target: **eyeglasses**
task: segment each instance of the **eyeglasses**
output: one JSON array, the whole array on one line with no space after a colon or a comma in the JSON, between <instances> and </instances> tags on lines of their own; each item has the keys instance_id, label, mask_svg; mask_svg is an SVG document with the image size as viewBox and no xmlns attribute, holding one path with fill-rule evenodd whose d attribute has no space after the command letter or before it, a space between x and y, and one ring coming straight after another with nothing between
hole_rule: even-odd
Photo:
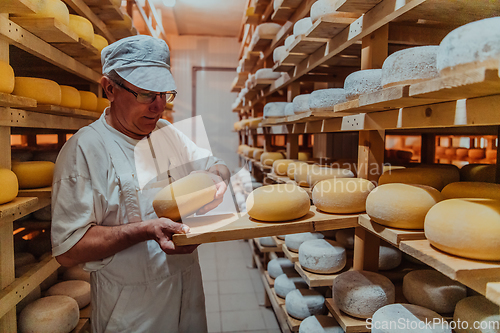
<instances>
[{"instance_id":1,"label":"eyeglasses","mask_svg":"<svg viewBox=\"0 0 500 333\"><path fill-rule=\"evenodd\" d=\"M155 93L151 92L147 93L139 93L132 90L121 83L114 81L113 81L115 84L134 95L135 96L138 103L144 104L148 104L153 103L156 99L157 96L160 96L160 98L166 100L167 103L171 103L174 99L175 98L177 93L175 90L168 92Z\"/></svg>"}]
</instances>

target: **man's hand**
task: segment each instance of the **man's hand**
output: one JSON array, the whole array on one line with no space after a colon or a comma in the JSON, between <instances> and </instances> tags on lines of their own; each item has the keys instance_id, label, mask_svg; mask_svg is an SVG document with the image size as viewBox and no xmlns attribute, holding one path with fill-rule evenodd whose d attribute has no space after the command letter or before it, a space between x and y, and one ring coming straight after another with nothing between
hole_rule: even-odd
<instances>
[{"instance_id":1,"label":"man's hand","mask_svg":"<svg viewBox=\"0 0 500 333\"><path fill-rule=\"evenodd\" d=\"M218 206L222 203L224 195L227 189L227 186L223 179L218 175L214 173L205 171L194 171L191 173L206 173L211 177L215 184L217 190L213 201L207 204L201 208L196 212L199 216L205 214Z\"/></svg>"},{"instance_id":2,"label":"man's hand","mask_svg":"<svg viewBox=\"0 0 500 333\"><path fill-rule=\"evenodd\" d=\"M188 254L193 252L199 245L176 246L172 240L173 234L185 234L189 232L189 226L181 223L178 223L166 218L159 218L141 222L147 224L147 230L148 238L156 241L160 246L163 251L167 254Z\"/></svg>"}]
</instances>

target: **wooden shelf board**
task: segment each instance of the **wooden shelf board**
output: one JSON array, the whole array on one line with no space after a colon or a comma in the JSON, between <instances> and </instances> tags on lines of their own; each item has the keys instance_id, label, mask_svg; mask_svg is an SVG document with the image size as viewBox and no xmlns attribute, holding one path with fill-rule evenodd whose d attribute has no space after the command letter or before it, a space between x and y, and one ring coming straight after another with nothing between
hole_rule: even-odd
<instances>
[{"instance_id":1,"label":"wooden shelf board","mask_svg":"<svg viewBox=\"0 0 500 333\"><path fill-rule=\"evenodd\" d=\"M79 39L77 34L69 29L69 27L61 23L57 20L53 18L24 17L23 17L11 17L11 20L43 40L49 43L77 43Z\"/></svg>"},{"instance_id":2,"label":"wooden shelf board","mask_svg":"<svg viewBox=\"0 0 500 333\"><path fill-rule=\"evenodd\" d=\"M292 63L276 62L272 68L274 72L287 72L294 69L295 68L295 64Z\"/></svg>"},{"instance_id":3,"label":"wooden shelf board","mask_svg":"<svg viewBox=\"0 0 500 333\"><path fill-rule=\"evenodd\" d=\"M91 57L75 57L75 60L79 61L79 62L88 67L91 68L97 72L101 72L102 71L101 60L100 56L95 56Z\"/></svg>"},{"instance_id":4,"label":"wooden shelf board","mask_svg":"<svg viewBox=\"0 0 500 333\"><path fill-rule=\"evenodd\" d=\"M36 107L37 103L38 102L34 99L33 99L26 97L8 94L0 92L0 106L3 107Z\"/></svg>"},{"instance_id":5,"label":"wooden shelf board","mask_svg":"<svg viewBox=\"0 0 500 333\"><path fill-rule=\"evenodd\" d=\"M283 242L282 246L282 250L286 258L287 258L292 262L298 262L299 258L298 257L298 253L292 251L288 249L288 247Z\"/></svg>"},{"instance_id":6,"label":"wooden shelf board","mask_svg":"<svg viewBox=\"0 0 500 333\"><path fill-rule=\"evenodd\" d=\"M327 298L325 301L326 306L330 312L344 330L346 333L357 332L370 332L366 325L366 320L352 317L346 314L339 310L333 299L334 298Z\"/></svg>"},{"instance_id":7,"label":"wooden shelf board","mask_svg":"<svg viewBox=\"0 0 500 333\"><path fill-rule=\"evenodd\" d=\"M271 277L270 276L268 272L266 271L264 271L264 273L265 279L266 279L269 286L272 287L274 286L274 279Z\"/></svg>"},{"instance_id":8,"label":"wooden shelf board","mask_svg":"<svg viewBox=\"0 0 500 333\"><path fill-rule=\"evenodd\" d=\"M356 20L358 18L351 17L347 17L331 18L325 17L317 20L309 31L305 36L312 38L326 38L330 39L336 35Z\"/></svg>"},{"instance_id":9,"label":"wooden shelf board","mask_svg":"<svg viewBox=\"0 0 500 333\"><path fill-rule=\"evenodd\" d=\"M429 240L415 240L411 241L402 241L399 246L402 251L408 254L439 271L452 279L456 280L484 295L486 294L487 283L494 282L500 282L500 262L494 262L480 261L457 257L440 251L430 245Z\"/></svg>"},{"instance_id":10,"label":"wooden shelf board","mask_svg":"<svg viewBox=\"0 0 500 333\"><path fill-rule=\"evenodd\" d=\"M87 318L90 319L91 317L91 304L87 305L87 306L80 310L80 318L83 319Z\"/></svg>"},{"instance_id":11,"label":"wooden shelf board","mask_svg":"<svg viewBox=\"0 0 500 333\"><path fill-rule=\"evenodd\" d=\"M307 53L299 53L289 52L280 62L280 63L287 64L294 64L294 65L298 64L309 56L308 55Z\"/></svg>"},{"instance_id":12,"label":"wooden shelf board","mask_svg":"<svg viewBox=\"0 0 500 333\"><path fill-rule=\"evenodd\" d=\"M32 14L36 13L36 5L30 1L28 0L2 0L0 3L0 13L19 14Z\"/></svg>"},{"instance_id":13,"label":"wooden shelf board","mask_svg":"<svg viewBox=\"0 0 500 333\"><path fill-rule=\"evenodd\" d=\"M0 225L5 223L9 223L15 220L25 216L35 211L38 205L38 197L16 197L15 199L7 203L0 205Z\"/></svg>"},{"instance_id":14,"label":"wooden shelf board","mask_svg":"<svg viewBox=\"0 0 500 333\"><path fill-rule=\"evenodd\" d=\"M91 331L90 319L88 318L80 318L76 327L69 333L87 333Z\"/></svg>"},{"instance_id":15,"label":"wooden shelf board","mask_svg":"<svg viewBox=\"0 0 500 333\"><path fill-rule=\"evenodd\" d=\"M253 85L252 89L256 90L260 90L268 86L274 82L276 80L272 79L256 79L254 84Z\"/></svg>"},{"instance_id":16,"label":"wooden shelf board","mask_svg":"<svg viewBox=\"0 0 500 333\"><path fill-rule=\"evenodd\" d=\"M288 325L291 331L294 332L298 332L299 330L300 325L302 321L295 318L294 318L287 313L285 304L281 305L281 306L286 316Z\"/></svg>"},{"instance_id":17,"label":"wooden shelf board","mask_svg":"<svg viewBox=\"0 0 500 333\"><path fill-rule=\"evenodd\" d=\"M295 11L295 8L284 7L280 7L276 9L271 16L271 20L274 21L278 22L287 21L292 15Z\"/></svg>"},{"instance_id":18,"label":"wooden shelf board","mask_svg":"<svg viewBox=\"0 0 500 333\"><path fill-rule=\"evenodd\" d=\"M302 0L283 0L281 4L281 7L294 8L294 9L298 7L301 4Z\"/></svg>"},{"instance_id":19,"label":"wooden shelf board","mask_svg":"<svg viewBox=\"0 0 500 333\"><path fill-rule=\"evenodd\" d=\"M338 275L342 273L347 271L352 270L353 260L352 251L349 251L347 257L347 262L345 267L340 271L336 273L332 274L319 274L310 272L302 268L302 267L298 261L294 263L295 269L304 280L310 287L324 287L322 286L332 287L333 281Z\"/></svg>"},{"instance_id":20,"label":"wooden shelf board","mask_svg":"<svg viewBox=\"0 0 500 333\"><path fill-rule=\"evenodd\" d=\"M280 307L283 306L285 306L285 299L278 296L275 291L274 286L271 290L274 298L275 298L277 303L278 303ZM287 313L286 315L288 316Z\"/></svg>"},{"instance_id":21,"label":"wooden shelf board","mask_svg":"<svg viewBox=\"0 0 500 333\"><path fill-rule=\"evenodd\" d=\"M265 165L258 161L255 161L254 164L254 166L258 168L262 171L267 173L271 171L269 170L272 170L272 166Z\"/></svg>"},{"instance_id":22,"label":"wooden shelf board","mask_svg":"<svg viewBox=\"0 0 500 333\"><path fill-rule=\"evenodd\" d=\"M253 52L259 51L264 51L271 43L274 37L273 35L261 35L263 36L259 36L259 38L253 46L251 50ZM258 59L254 60L257 61L257 60Z\"/></svg>"},{"instance_id":23,"label":"wooden shelf board","mask_svg":"<svg viewBox=\"0 0 500 333\"><path fill-rule=\"evenodd\" d=\"M90 9L92 10L101 21L105 22L113 20L119 21L124 19L124 16L122 12L119 7L116 7L112 5L111 5L106 6L92 7Z\"/></svg>"},{"instance_id":24,"label":"wooden shelf board","mask_svg":"<svg viewBox=\"0 0 500 333\"><path fill-rule=\"evenodd\" d=\"M289 49L289 53L300 53L311 54L327 43L330 40L326 38L318 38L306 37L305 35L301 35L296 37L294 42L292 44Z\"/></svg>"},{"instance_id":25,"label":"wooden shelf board","mask_svg":"<svg viewBox=\"0 0 500 333\"><path fill-rule=\"evenodd\" d=\"M20 189L18 193L18 197L36 197L40 199L45 198L51 199L52 186L49 187L45 187L32 189Z\"/></svg>"},{"instance_id":26,"label":"wooden shelf board","mask_svg":"<svg viewBox=\"0 0 500 333\"><path fill-rule=\"evenodd\" d=\"M261 15L257 14L253 14L251 15L247 15L245 19L245 24L254 25L258 25L261 19Z\"/></svg>"},{"instance_id":27,"label":"wooden shelf board","mask_svg":"<svg viewBox=\"0 0 500 333\"><path fill-rule=\"evenodd\" d=\"M76 117L81 118L90 119L94 120L100 118L100 113L84 110L69 108L63 107L56 105L52 105L40 104L34 108L25 108L28 110L35 112L50 114L56 115Z\"/></svg>"},{"instance_id":28,"label":"wooden shelf board","mask_svg":"<svg viewBox=\"0 0 500 333\"><path fill-rule=\"evenodd\" d=\"M336 4L336 11L347 12L358 13L362 14L368 11L374 7L376 5L382 1L383 0L339 0Z\"/></svg>"},{"instance_id":29,"label":"wooden shelf board","mask_svg":"<svg viewBox=\"0 0 500 333\"><path fill-rule=\"evenodd\" d=\"M79 41L75 43L71 42L67 43L51 43L51 45L70 56L75 57L88 57L99 56L99 51L93 46L88 42L79 37Z\"/></svg>"},{"instance_id":30,"label":"wooden shelf board","mask_svg":"<svg viewBox=\"0 0 500 333\"><path fill-rule=\"evenodd\" d=\"M40 128L60 129L67 130L77 130L84 126L88 125L94 120L81 118L62 116L50 114L45 114L37 112L18 109L10 109L10 112L0 112L0 126L17 127Z\"/></svg>"},{"instance_id":31,"label":"wooden shelf board","mask_svg":"<svg viewBox=\"0 0 500 333\"><path fill-rule=\"evenodd\" d=\"M93 6L111 6L112 4L111 0L83 0L83 1L86 5L90 7Z\"/></svg>"},{"instance_id":32,"label":"wooden shelf board","mask_svg":"<svg viewBox=\"0 0 500 333\"><path fill-rule=\"evenodd\" d=\"M391 228L384 226L372 221L367 214L360 214L359 217L358 223L367 230L388 242L398 247L401 241L408 240L420 240L425 239L425 235L424 230L410 230Z\"/></svg>"},{"instance_id":33,"label":"wooden shelf board","mask_svg":"<svg viewBox=\"0 0 500 333\"><path fill-rule=\"evenodd\" d=\"M277 183L282 184L288 183L292 184L296 184L296 182L285 176L279 176L273 172L271 172L266 175L266 176Z\"/></svg>"},{"instance_id":34,"label":"wooden shelf board","mask_svg":"<svg viewBox=\"0 0 500 333\"><path fill-rule=\"evenodd\" d=\"M282 247L285 242L285 241L280 239L276 236L272 236L273 239L276 243L280 250L277 252L283 252L282 249Z\"/></svg>"},{"instance_id":35,"label":"wooden shelf board","mask_svg":"<svg viewBox=\"0 0 500 333\"><path fill-rule=\"evenodd\" d=\"M500 282L489 282L491 283L487 283L486 294L485 296L491 301L500 306Z\"/></svg>"},{"instance_id":36,"label":"wooden shelf board","mask_svg":"<svg viewBox=\"0 0 500 333\"><path fill-rule=\"evenodd\" d=\"M254 238L254 243L255 241L256 246L261 253L277 252L281 252L281 248L277 246L264 246L260 244L259 238Z\"/></svg>"}]
</instances>

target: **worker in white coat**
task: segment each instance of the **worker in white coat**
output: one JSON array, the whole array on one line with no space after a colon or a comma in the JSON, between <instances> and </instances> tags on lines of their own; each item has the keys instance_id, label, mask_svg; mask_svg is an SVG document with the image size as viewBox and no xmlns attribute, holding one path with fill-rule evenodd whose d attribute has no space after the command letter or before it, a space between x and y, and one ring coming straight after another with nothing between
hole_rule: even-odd
<instances>
[{"instance_id":1,"label":"worker in white coat","mask_svg":"<svg viewBox=\"0 0 500 333\"><path fill-rule=\"evenodd\" d=\"M167 102L173 101L176 87L170 71L170 56L167 44L162 40L148 36L140 35L122 39L106 47L102 52L103 77L101 84L111 104L96 122L81 129L64 145L57 159L52 192L52 232L53 254L61 265L68 267L85 263L84 269L91 271L92 316L91 323L93 332L159 332L202 333L207 331L204 296L196 246L177 246L171 241L174 233L186 233L190 230L186 225L156 216L152 206L154 195L165 185L196 170L209 173L216 185L217 191L213 201L200 209L199 214L206 213L219 205L226 190L230 174L226 166L206 149L201 149L172 125L160 118ZM165 143L151 151L152 156L162 155L174 172L158 174L144 187L138 186L138 169L134 152L134 147L159 131Z\"/></svg>"}]
</instances>

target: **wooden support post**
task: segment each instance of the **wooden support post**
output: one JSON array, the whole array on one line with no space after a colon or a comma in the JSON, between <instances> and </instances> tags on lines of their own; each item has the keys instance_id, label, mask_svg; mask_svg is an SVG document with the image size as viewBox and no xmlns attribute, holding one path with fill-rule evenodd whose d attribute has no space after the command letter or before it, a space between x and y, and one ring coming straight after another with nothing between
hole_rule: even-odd
<instances>
[{"instance_id":1,"label":"wooden support post","mask_svg":"<svg viewBox=\"0 0 500 333\"><path fill-rule=\"evenodd\" d=\"M286 158L289 159L298 159L298 153L299 149L298 140L299 135L295 134L287 134L286 137Z\"/></svg>"},{"instance_id":2,"label":"wooden support post","mask_svg":"<svg viewBox=\"0 0 500 333\"><path fill-rule=\"evenodd\" d=\"M270 132L272 130L268 127L265 127L263 128L264 132L264 151L267 152L271 152L272 150L272 136Z\"/></svg>"},{"instance_id":3,"label":"wooden support post","mask_svg":"<svg viewBox=\"0 0 500 333\"><path fill-rule=\"evenodd\" d=\"M313 157L321 160L319 161L325 160L333 155L333 147L334 133L319 133L314 135Z\"/></svg>"},{"instance_id":4,"label":"wooden support post","mask_svg":"<svg viewBox=\"0 0 500 333\"><path fill-rule=\"evenodd\" d=\"M295 96L299 95L300 93L300 82L298 81L296 81L287 86L287 102L292 102Z\"/></svg>"},{"instance_id":5,"label":"wooden support post","mask_svg":"<svg viewBox=\"0 0 500 333\"><path fill-rule=\"evenodd\" d=\"M496 172L496 180L495 178L496 183L500 183L500 166L499 162L500 150L500 144L498 144L497 147ZM497 126L497 139L500 140L500 126Z\"/></svg>"},{"instance_id":6,"label":"wooden support post","mask_svg":"<svg viewBox=\"0 0 500 333\"><path fill-rule=\"evenodd\" d=\"M385 130L374 130L372 131L360 131L359 134L358 163L358 168L357 173L359 178L367 179L373 182L377 182L380 175L381 175L383 168L385 141Z\"/></svg>"},{"instance_id":7,"label":"wooden support post","mask_svg":"<svg viewBox=\"0 0 500 333\"><path fill-rule=\"evenodd\" d=\"M435 155L436 135L434 134L428 133L425 133L421 134L421 163L426 164L433 164L435 160Z\"/></svg>"},{"instance_id":8,"label":"wooden support post","mask_svg":"<svg viewBox=\"0 0 500 333\"><path fill-rule=\"evenodd\" d=\"M361 65L361 69L377 69L382 68L383 62L387 58L388 54L388 47L389 27L388 23L371 34L367 36L362 39Z\"/></svg>"},{"instance_id":9,"label":"wooden support post","mask_svg":"<svg viewBox=\"0 0 500 333\"><path fill-rule=\"evenodd\" d=\"M379 250L380 242L380 238L372 234L368 231L362 227L356 227L355 230L354 251L353 266L354 270L359 270L378 271Z\"/></svg>"}]
</instances>

